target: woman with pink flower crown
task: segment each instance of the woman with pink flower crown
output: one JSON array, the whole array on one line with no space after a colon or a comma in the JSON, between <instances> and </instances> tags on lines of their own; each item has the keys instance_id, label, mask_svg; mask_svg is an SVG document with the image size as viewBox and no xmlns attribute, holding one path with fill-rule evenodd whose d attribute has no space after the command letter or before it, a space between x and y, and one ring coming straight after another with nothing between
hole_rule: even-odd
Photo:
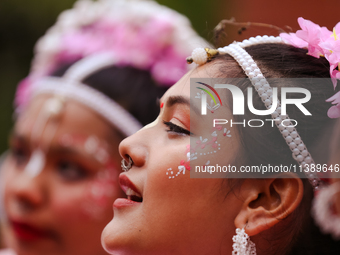
<instances>
[{"instance_id":1,"label":"woman with pink flower crown","mask_svg":"<svg viewBox=\"0 0 340 255\"><path fill-rule=\"evenodd\" d=\"M153 1L131 0L110 0L88 1L81 0L76 2L74 8L61 13L57 21L37 43L31 71L28 77L19 84L15 100L17 117L14 129L9 139L10 149L2 166L1 174L2 205L1 222L3 242L10 250L0 251L0 254L35 255L94 255L107 254L101 246L100 238L102 230L112 217L112 204L115 199L125 196L118 183L118 176L121 171L121 159L118 152L118 144L124 138L134 133L157 116L159 109L156 102L168 88L183 76L189 69L185 62L185 58L191 51L192 47L209 45L196 34L187 18Z\"/></svg>"},{"instance_id":2,"label":"woman with pink flower crown","mask_svg":"<svg viewBox=\"0 0 340 255\"><path fill-rule=\"evenodd\" d=\"M196 48L186 61L198 64L165 93L160 100L160 114L154 122L121 142L119 150L124 160L124 173L120 174L120 185L127 195L127 199L117 198L113 205L114 217L104 230L102 236L103 247L111 254L163 254L237 255L274 254L339 254L340 244L327 235L323 235L314 223L311 212L311 207L314 193L322 192L326 184L319 172L331 171L329 146L335 121L339 117L338 68L338 51L339 23L332 32L305 19L298 18L301 30L291 34L283 33L278 37L268 36L259 36L216 49ZM264 172L264 166L275 170ZM255 170L262 166L262 173Z\"/></svg>"}]
</instances>

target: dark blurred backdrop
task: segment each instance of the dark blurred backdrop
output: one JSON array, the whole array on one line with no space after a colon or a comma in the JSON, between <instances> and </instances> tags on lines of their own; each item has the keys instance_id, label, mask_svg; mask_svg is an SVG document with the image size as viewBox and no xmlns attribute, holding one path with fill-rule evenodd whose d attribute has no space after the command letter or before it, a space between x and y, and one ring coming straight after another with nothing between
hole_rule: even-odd
<instances>
[{"instance_id":1,"label":"dark blurred backdrop","mask_svg":"<svg viewBox=\"0 0 340 255\"><path fill-rule=\"evenodd\" d=\"M55 21L57 16L62 10L71 8L75 0L0 0L0 153L7 149L7 136L13 124L12 116L13 112L12 102L17 83L28 74L30 64L33 54L33 45ZM292 27L294 32L298 27L296 19L301 16L332 29L339 20L340 0L284 0L198 0L193 1L185 0L159 0L158 2L176 10L189 18L197 32L211 42L214 41L213 29L221 19L234 17L239 21L254 21L274 24L282 27L288 25ZM237 34L238 28L227 27L226 33L222 35L222 40L217 44L221 45L229 43L233 40L239 40L254 35L268 33L277 35L277 31L272 29L250 28L241 35Z\"/></svg>"}]
</instances>

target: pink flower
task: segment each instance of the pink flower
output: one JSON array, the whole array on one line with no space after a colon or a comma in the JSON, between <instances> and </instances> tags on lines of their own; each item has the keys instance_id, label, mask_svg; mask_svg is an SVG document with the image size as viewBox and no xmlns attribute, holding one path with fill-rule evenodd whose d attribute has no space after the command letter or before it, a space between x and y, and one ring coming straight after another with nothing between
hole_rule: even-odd
<instances>
[{"instance_id":1,"label":"pink flower","mask_svg":"<svg viewBox=\"0 0 340 255\"><path fill-rule=\"evenodd\" d=\"M327 102L331 102L334 106L331 107L328 111L328 117L333 118L339 118L340 116L340 91L338 92L330 98L325 101Z\"/></svg>"},{"instance_id":2,"label":"pink flower","mask_svg":"<svg viewBox=\"0 0 340 255\"><path fill-rule=\"evenodd\" d=\"M335 90L338 80L340 80L340 71L336 69L339 65L340 61L340 22L334 27L333 32L329 31L326 27L322 27L308 20L306 20L300 17L298 20L300 26L302 30L299 30L295 33L289 33L291 34L284 33L280 34L281 38L286 42L296 47L303 48L308 48L308 54L317 58L324 56L328 61L330 65L330 75ZM340 117L340 93L338 92L333 96L325 101L332 102L333 106L328 110L328 116L331 118L336 118Z\"/></svg>"},{"instance_id":3,"label":"pink flower","mask_svg":"<svg viewBox=\"0 0 340 255\"><path fill-rule=\"evenodd\" d=\"M300 48L304 48L308 47L308 43L300 38L294 33L288 33L290 34L284 33L280 33L280 36L285 42L290 44L295 47Z\"/></svg>"},{"instance_id":4,"label":"pink flower","mask_svg":"<svg viewBox=\"0 0 340 255\"><path fill-rule=\"evenodd\" d=\"M29 76L24 79L19 82L21 83L19 83L16 91L15 98L14 102L16 107L20 107L26 105L29 100L30 91L31 83L32 85L32 80Z\"/></svg>"},{"instance_id":5,"label":"pink flower","mask_svg":"<svg viewBox=\"0 0 340 255\"><path fill-rule=\"evenodd\" d=\"M302 30L299 30L295 33L281 33L280 35L283 40L296 47L301 48L308 48L308 54L317 58L325 54L325 49L319 44L329 39L332 34L326 27L321 27L314 23L309 20L306 20L301 17L297 19Z\"/></svg>"},{"instance_id":6,"label":"pink flower","mask_svg":"<svg viewBox=\"0 0 340 255\"><path fill-rule=\"evenodd\" d=\"M182 60L186 59L181 55L177 53L173 47L166 47L160 55L158 60L154 64L151 70L151 72L156 81L165 86L172 85L178 81L186 72L186 65L187 65L185 61Z\"/></svg>"},{"instance_id":7,"label":"pink flower","mask_svg":"<svg viewBox=\"0 0 340 255\"><path fill-rule=\"evenodd\" d=\"M302 30L298 30L295 35L308 43L308 54L315 57L319 58L321 56L319 55L324 55L324 49L318 44L326 40L331 36L332 32L327 29L326 27L322 27L322 28L318 25L308 20L306 20L301 17L299 19L298 17L298 22Z\"/></svg>"},{"instance_id":8,"label":"pink flower","mask_svg":"<svg viewBox=\"0 0 340 255\"><path fill-rule=\"evenodd\" d=\"M132 26L126 23L118 23L103 19L92 25L71 33L64 35L62 42L62 49L59 54L57 59L61 62L69 62L69 60L75 60L90 54L102 51L112 52L120 59L117 65L124 66L128 65L137 68L150 71L155 80L159 83L165 86L172 85L186 73L187 68L184 55L179 53L172 45L172 39L174 31L174 27L169 17L155 16L140 26L138 25Z\"/></svg>"},{"instance_id":9,"label":"pink flower","mask_svg":"<svg viewBox=\"0 0 340 255\"><path fill-rule=\"evenodd\" d=\"M335 89L337 85L337 81L340 80L340 73L339 71L335 69L338 65L330 65L330 74L334 88Z\"/></svg>"}]
</instances>

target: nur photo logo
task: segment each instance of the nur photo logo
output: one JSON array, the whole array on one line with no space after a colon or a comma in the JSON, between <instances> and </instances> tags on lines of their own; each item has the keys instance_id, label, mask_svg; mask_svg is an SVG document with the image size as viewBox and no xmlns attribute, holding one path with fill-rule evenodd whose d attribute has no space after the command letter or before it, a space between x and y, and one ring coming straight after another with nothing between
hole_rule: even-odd
<instances>
[{"instance_id":1,"label":"nur photo logo","mask_svg":"<svg viewBox=\"0 0 340 255\"><path fill-rule=\"evenodd\" d=\"M196 82L206 87L212 91L217 97L219 101L219 103L218 104L212 93L206 89L200 87L196 87L196 88L202 90L208 94L203 93L201 95L201 113L202 115L206 115L207 113L207 108L209 108L209 106L207 103L207 94L210 96L215 104L216 105L212 106L210 110L212 111L217 109L218 107L222 105L222 102L220 97L216 90L211 86L205 83L201 82Z\"/></svg>"},{"instance_id":2,"label":"nur photo logo","mask_svg":"<svg viewBox=\"0 0 340 255\"><path fill-rule=\"evenodd\" d=\"M287 115L287 106L292 107L306 116L312 116L312 113L306 108L305 104L309 102L311 98L311 93L308 89L294 86L272 87L270 90L270 97L271 101L267 109L256 109L253 99L255 92L257 95L257 89L251 86L247 87L244 91L239 87L235 85L226 83L222 84L220 79L216 79L216 84L213 83L214 79L209 79L209 82L200 81L206 79L193 79L193 83L195 84L195 88L202 91L199 96L194 97L200 99L201 115L207 115L207 108L213 113L218 107L222 106L222 101L220 95L224 89L225 94L230 93L232 100L229 105L232 105L232 115L245 115L245 109L247 106L249 112L257 116L266 116L270 117L265 119L251 119L236 123L231 120L223 119L221 118L213 120L213 128L218 124L222 125L229 123L230 125L241 124L246 127L247 122L249 127L262 127L265 122L271 122L273 127L275 126L274 120L271 115L279 108L282 116ZM292 119L284 119L282 125L286 127L294 127L298 124L296 120ZM287 81L280 79L280 83L284 82L291 83L288 79ZM211 103L208 103L207 94L211 99ZM241 83L243 79L238 79L237 83ZM214 84L213 86L206 83ZM197 86L198 83L202 86ZM217 90L221 93L219 94L216 90Z\"/></svg>"}]
</instances>

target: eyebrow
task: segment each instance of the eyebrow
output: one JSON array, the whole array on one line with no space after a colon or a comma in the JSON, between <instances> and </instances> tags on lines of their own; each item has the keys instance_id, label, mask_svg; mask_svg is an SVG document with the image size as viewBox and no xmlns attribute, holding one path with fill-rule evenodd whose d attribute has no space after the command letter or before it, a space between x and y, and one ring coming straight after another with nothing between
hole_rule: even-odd
<instances>
[{"instance_id":1,"label":"eyebrow","mask_svg":"<svg viewBox=\"0 0 340 255\"><path fill-rule=\"evenodd\" d=\"M68 147L61 145L57 145L59 146L49 146L48 148L48 152L54 154L65 154L74 156L77 155L81 156L85 154L87 155L88 153L78 148L76 147L78 146L72 146ZM10 141L16 140L25 145L26 146L30 145L29 144L29 139L19 133L15 131L13 131L10 135ZM95 161L99 161L95 158L96 157L92 155L91 157L87 157L87 158L92 160L93 158Z\"/></svg>"},{"instance_id":2,"label":"eyebrow","mask_svg":"<svg viewBox=\"0 0 340 255\"><path fill-rule=\"evenodd\" d=\"M49 146L49 151L51 151L53 153L59 153L76 154L80 154L81 152L82 151L76 148L72 148L63 146L57 147L53 146ZM15 131L13 131L10 136L10 140L16 140L26 145L29 145L29 139L25 136Z\"/></svg>"},{"instance_id":3,"label":"eyebrow","mask_svg":"<svg viewBox=\"0 0 340 255\"><path fill-rule=\"evenodd\" d=\"M200 115L200 112L196 106L190 104L190 100L186 97L180 96L171 96L169 97L168 98L166 104L167 107L171 107L177 104L180 104L188 106L191 109L197 114Z\"/></svg>"},{"instance_id":4,"label":"eyebrow","mask_svg":"<svg viewBox=\"0 0 340 255\"><path fill-rule=\"evenodd\" d=\"M176 104L182 104L186 105L190 107L190 101L186 98L182 96L170 96L167 101L166 105L167 107L171 107Z\"/></svg>"},{"instance_id":5,"label":"eyebrow","mask_svg":"<svg viewBox=\"0 0 340 255\"><path fill-rule=\"evenodd\" d=\"M17 131L13 130L12 130L9 136L9 141L11 141L15 140L19 141L19 142L24 144L27 145L29 144L29 142L28 138L23 135L19 134Z\"/></svg>"}]
</instances>

